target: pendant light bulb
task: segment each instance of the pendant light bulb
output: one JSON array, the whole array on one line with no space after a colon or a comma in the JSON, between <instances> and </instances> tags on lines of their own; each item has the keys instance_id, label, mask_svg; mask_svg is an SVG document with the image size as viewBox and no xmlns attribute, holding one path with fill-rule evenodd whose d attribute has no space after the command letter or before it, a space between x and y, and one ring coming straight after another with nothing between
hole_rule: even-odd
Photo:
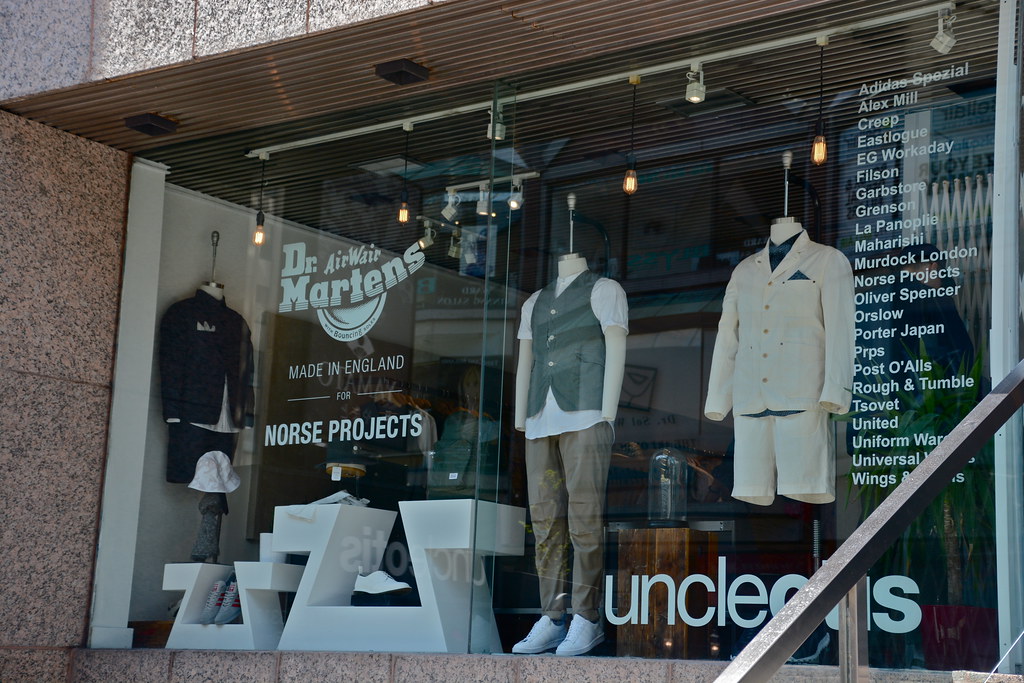
<instances>
[{"instance_id":1,"label":"pendant light bulb","mask_svg":"<svg viewBox=\"0 0 1024 683\"><path fill-rule=\"evenodd\" d=\"M827 142L824 135L819 134L815 136L812 144L811 155L811 160L814 165L820 166L826 163L827 159Z\"/></svg>"},{"instance_id":2,"label":"pendant light bulb","mask_svg":"<svg viewBox=\"0 0 1024 683\"><path fill-rule=\"evenodd\" d=\"M263 203L264 195L266 166L269 159L269 154L263 152L259 157L261 161L260 185L259 196L259 206L256 218L256 225L251 237L252 244L257 247L261 247L266 242L265 223L265 215L263 209Z\"/></svg>"},{"instance_id":3,"label":"pendant light bulb","mask_svg":"<svg viewBox=\"0 0 1024 683\"><path fill-rule=\"evenodd\" d=\"M627 170L623 179L622 190L628 195L634 194L638 188L638 177L635 168L635 161L633 161Z\"/></svg>"},{"instance_id":4,"label":"pendant light bulb","mask_svg":"<svg viewBox=\"0 0 1024 683\"><path fill-rule=\"evenodd\" d=\"M635 142L637 86L640 84L640 75L630 76L630 81L632 88L631 120L630 129L630 147L627 156L627 170L624 176L622 186L623 192L628 195L634 194L638 188L638 177L636 171Z\"/></svg>"},{"instance_id":5,"label":"pendant light bulb","mask_svg":"<svg viewBox=\"0 0 1024 683\"><path fill-rule=\"evenodd\" d=\"M257 214L255 230L252 235L252 241L253 245L259 247L263 245L266 241L265 226L265 214L261 209Z\"/></svg>"},{"instance_id":6,"label":"pendant light bulb","mask_svg":"<svg viewBox=\"0 0 1024 683\"><path fill-rule=\"evenodd\" d=\"M401 202L397 217L398 222L403 223L403 224L408 222L410 218L410 214L408 202L408 193L404 189L401 196Z\"/></svg>"},{"instance_id":7,"label":"pendant light bulb","mask_svg":"<svg viewBox=\"0 0 1024 683\"><path fill-rule=\"evenodd\" d=\"M409 197L408 190L408 170L409 140L412 129L411 121L402 125L405 132L405 146L404 157L403 182L400 200L400 205L397 216L397 221L403 224L408 223L410 216L410 212L408 202Z\"/></svg>"},{"instance_id":8,"label":"pendant light bulb","mask_svg":"<svg viewBox=\"0 0 1024 683\"><path fill-rule=\"evenodd\" d=\"M815 137L813 138L810 157L813 164L819 167L827 162L827 141L825 135L825 127L823 113L823 107L824 93L823 89L824 77L824 49L828 41L827 37L818 38L819 51L819 83L818 106L818 116L815 128Z\"/></svg>"}]
</instances>

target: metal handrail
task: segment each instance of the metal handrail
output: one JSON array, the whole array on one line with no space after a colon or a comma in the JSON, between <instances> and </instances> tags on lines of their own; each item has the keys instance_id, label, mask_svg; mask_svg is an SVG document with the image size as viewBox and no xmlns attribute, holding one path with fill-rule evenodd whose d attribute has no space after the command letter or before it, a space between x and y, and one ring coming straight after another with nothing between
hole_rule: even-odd
<instances>
[{"instance_id":1,"label":"metal handrail","mask_svg":"<svg viewBox=\"0 0 1024 683\"><path fill-rule=\"evenodd\" d=\"M769 680L840 601L844 599L878 559L945 488L951 480L1024 403L1024 360L974 408L839 547L831 557L764 627L717 678L720 683L755 683Z\"/></svg>"}]
</instances>

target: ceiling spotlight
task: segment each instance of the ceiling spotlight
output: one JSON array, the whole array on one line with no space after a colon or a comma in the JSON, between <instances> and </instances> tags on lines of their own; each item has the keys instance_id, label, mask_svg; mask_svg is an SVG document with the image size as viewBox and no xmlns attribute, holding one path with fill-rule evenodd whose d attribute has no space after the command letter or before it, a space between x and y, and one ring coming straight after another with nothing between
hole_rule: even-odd
<instances>
[{"instance_id":1,"label":"ceiling spotlight","mask_svg":"<svg viewBox=\"0 0 1024 683\"><path fill-rule=\"evenodd\" d=\"M461 242L461 231L453 231L448 252L448 256L455 259L460 259L462 251Z\"/></svg>"},{"instance_id":2,"label":"ceiling spotlight","mask_svg":"<svg viewBox=\"0 0 1024 683\"><path fill-rule=\"evenodd\" d=\"M429 78L429 68L405 58L375 65L375 71L376 75L397 85L407 85L424 81Z\"/></svg>"},{"instance_id":3,"label":"ceiling spotlight","mask_svg":"<svg viewBox=\"0 0 1024 683\"><path fill-rule=\"evenodd\" d=\"M134 116L126 117L123 122L127 128L152 136L157 136L176 132L178 122L167 117L152 112Z\"/></svg>"},{"instance_id":4,"label":"ceiling spotlight","mask_svg":"<svg viewBox=\"0 0 1024 683\"><path fill-rule=\"evenodd\" d=\"M431 221L424 221L424 233L422 237L417 240L420 249L425 250L433 244L437 233L435 229L433 229Z\"/></svg>"},{"instance_id":5,"label":"ceiling spotlight","mask_svg":"<svg viewBox=\"0 0 1024 683\"><path fill-rule=\"evenodd\" d=\"M705 98L706 90L704 83L704 75L700 64L694 63L687 75L688 84L686 88L685 99L694 104L703 102Z\"/></svg>"},{"instance_id":6,"label":"ceiling spotlight","mask_svg":"<svg viewBox=\"0 0 1024 683\"><path fill-rule=\"evenodd\" d=\"M454 189L449 189L447 192L447 203L441 214L446 220L451 221L458 215L458 210L457 208L460 202L460 195L458 195Z\"/></svg>"},{"instance_id":7,"label":"ceiling spotlight","mask_svg":"<svg viewBox=\"0 0 1024 683\"><path fill-rule=\"evenodd\" d=\"M506 126L504 121L502 108L490 110L490 120L487 133L487 138L499 141L505 139L506 130Z\"/></svg>"},{"instance_id":8,"label":"ceiling spotlight","mask_svg":"<svg viewBox=\"0 0 1024 683\"><path fill-rule=\"evenodd\" d=\"M491 215L488 187L486 183L482 183L479 187L479 196L476 207L476 214L483 216L487 216Z\"/></svg>"},{"instance_id":9,"label":"ceiling spotlight","mask_svg":"<svg viewBox=\"0 0 1024 683\"><path fill-rule=\"evenodd\" d=\"M517 210L521 208L524 202L521 179L517 178L513 178L511 186L511 192L507 200L508 205L511 210Z\"/></svg>"},{"instance_id":10,"label":"ceiling spotlight","mask_svg":"<svg viewBox=\"0 0 1024 683\"><path fill-rule=\"evenodd\" d=\"M958 41L952 31L952 25L956 18L951 7L939 10L938 19L938 29L936 35L930 42L930 46L940 54L948 54Z\"/></svg>"}]
</instances>

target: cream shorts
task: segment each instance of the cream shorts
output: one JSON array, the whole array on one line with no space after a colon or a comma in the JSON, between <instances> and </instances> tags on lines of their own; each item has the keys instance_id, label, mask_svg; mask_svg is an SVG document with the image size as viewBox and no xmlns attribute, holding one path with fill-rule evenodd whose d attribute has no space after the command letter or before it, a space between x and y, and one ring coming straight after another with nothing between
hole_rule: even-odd
<instances>
[{"instance_id":1,"label":"cream shorts","mask_svg":"<svg viewBox=\"0 0 1024 683\"><path fill-rule=\"evenodd\" d=\"M835 500L834 426L828 421L829 413L823 410L810 410L787 416L748 417L740 415L734 417L734 480L733 497L756 505L770 505L777 494L803 502L818 504L830 503Z\"/></svg>"}]
</instances>

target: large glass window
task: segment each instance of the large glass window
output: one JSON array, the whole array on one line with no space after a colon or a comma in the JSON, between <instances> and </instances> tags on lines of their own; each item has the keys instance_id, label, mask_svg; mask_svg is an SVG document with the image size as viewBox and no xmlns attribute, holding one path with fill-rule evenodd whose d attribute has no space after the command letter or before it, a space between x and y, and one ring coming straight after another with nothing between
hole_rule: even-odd
<instances>
[{"instance_id":1,"label":"large glass window","mask_svg":"<svg viewBox=\"0 0 1024 683\"><path fill-rule=\"evenodd\" d=\"M569 628L561 654L729 659L978 400L989 387L995 15L971 6L949 17L936 6L881 3L859 14L836 2L804 15L752 21L640 51L523 74L449 94L460 109L413 97L402 111L367 110L362 119L395 123L284 151L269 145L249 161L247 207L171 185L166 192L151 414L131 610L133 623L177 619L169 647L247 647L204 627L212 614L243 635L267 615L204 610L214 586L234 579L283 596L260 646L290 649L482 652L553 651ZM991 669L997 657L992 454L986 448L871 571L869 593L872 666ZM793 658L804 663L835 663L837 622L831 616ZM257 207L266 215L264 244L251 243ZM274 129L253 139L301 139L301 132ZM811 157L816 135L828 144L821 164ZM253 573L269 565L286 567L273 580Z\"/></svg>"}]
</instances>

